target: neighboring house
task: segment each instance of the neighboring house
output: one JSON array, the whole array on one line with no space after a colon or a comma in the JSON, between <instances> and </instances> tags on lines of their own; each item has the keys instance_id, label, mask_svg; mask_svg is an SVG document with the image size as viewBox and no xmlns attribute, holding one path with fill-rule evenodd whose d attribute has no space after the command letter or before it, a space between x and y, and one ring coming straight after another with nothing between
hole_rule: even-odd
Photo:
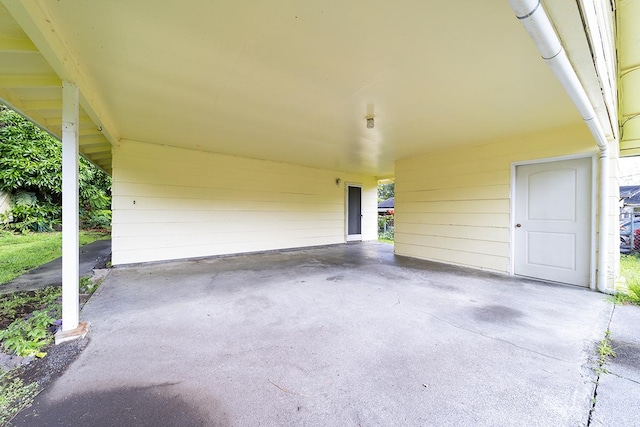
<instances>
[{"instance_id":1,"label":"neighboring house","mask_svg":"<svg viewBox=\"0 0 640 427\"><path fill-rule=\"evenodd\" d=\"M393 212L394 208L394 197L389 198L378 203L378 214L381 215L389 214L389 213Z\"/></svg>"},{"instance_id":2,"label":"neighboring house","mask_svg":"<svg viewBox=\"0 0 640 427\"><path fill-rule=\"evenodd\" d=\"M637 186L620 186L620 221L628 221L631 217L632 213L635 211L637 216L640 211L640 186Z\"/></svg>"},{"instance_id":3,"label":"neighboring house","mask_svg":"<svg viewBox=\"0 0 640 427\"><path fill-rule=\"evenodd\" d=\"M289 3L210 1L177 2L67 2L2 0L0 27L0 98L55 135L62 136L64 116L68 152L72 154L76 135L83 155L113 175L113 265L340 243L376 239L377 179L395 179L395 254L612 291L618 263L617 156L640 152L640 137L634 136L639 95L631 89L640 81L637 69L638 1L619 2L615 17L609 1L575 0L533 1L459 1ZM618 138L624 117L624 138ZM618 105L618 89L625 101Z\"/></svg>"},{"instance_id":4,"label":"neighboring house","mask_svg":"<svg viewBox=\"0 0 640 427\"><path fill-rule=\"evenodd\" d=\"M620 244L620 249L621 253L630 253L633 249L637 251L640 247L640 243L638 242L640 222L640 186L620 186L620 235L621 239Z\"/></svg>"},{"instance_id":5,"label":"neighboring house","mask_svg":"<svg viewBox=\"0 0 640 427\"><path fill-rule=\"evenodd\" d=\"M633 185L629 186L620 186L619 193L620 191L620 198L622 206L632 206L630 205L640 206L640 185Z\"/></svg>"},{"instance_id":6,"label":"neighboring house","mask_svg":"<svg viewBox=\"0 0 640 427\"><path fill-rule=\"evenodd\" d=\"M620 221L622 222L630 220L634 211L637 218L640 213L640 185L633 185L631 186L620 186Z\"/></svg>"}]
</instances>

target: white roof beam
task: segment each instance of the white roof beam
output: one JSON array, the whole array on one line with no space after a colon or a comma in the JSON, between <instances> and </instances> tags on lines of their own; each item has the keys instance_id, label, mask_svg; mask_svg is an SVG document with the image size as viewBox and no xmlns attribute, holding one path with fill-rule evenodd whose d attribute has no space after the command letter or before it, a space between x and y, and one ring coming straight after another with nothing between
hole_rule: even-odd
<instances>
[{"instance_id":1,"label":"white roof beam","mask_svg":"<svg viewBox=\"0 0 640 427\"><path fill-rule=\"evenodd\" d=\"M0 87L13 88L27 88L50 87L61 87L62 81L58 76L52 75L0 75Z\"/></svg>"},{"instance_id":2,"label":"white roof beam","mask_svg":"<svg viewBox=\"0 0 640 427\"><path fill-rule=\"evenodd\" d=\"M31 2L25 2L18 0L1 0L4 5L61 79L72 82L76 85L80 93L80 104L87 113L102 130L103 134L112 145L118 144L119 138L117 129L109 111L95 90L95 84L82 72L81 65L60 35L56 28L55 22L46 9L46 2L35 1Z\"/></svg>"}]
</instances>

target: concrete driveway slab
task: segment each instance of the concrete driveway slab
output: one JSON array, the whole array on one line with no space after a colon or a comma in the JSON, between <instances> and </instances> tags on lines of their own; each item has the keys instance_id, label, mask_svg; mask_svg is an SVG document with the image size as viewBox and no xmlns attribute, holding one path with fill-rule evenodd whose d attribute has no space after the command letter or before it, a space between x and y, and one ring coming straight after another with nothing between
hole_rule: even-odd
<instances>
[{"instance_id":1,"label":"concrete driveway slab","mask_svg":"<svg viewBox=\"0 0 640 427\"><path fill-rule=\"evenodd\" d=\"M640 307L631 305L620 305L615 307L610 328L611 345L616 353L616 357L610 359L607 369L621 377L626 378L640 385Z\"/></svg>"},{"instance_id":2,"label":"concrete driveway slab","mask_svg":"<svg viewBox=\"0 0 640 427\"><path fill-rule=\"evenodd\" d=\"M446 426L584 426L591 408L595 343L604 337L611 310L603 295L582 289L543 283L394 256L391 244L363 243L299 250L156 264L114 269L82 312L83 320L91 321L90 344L65 373L14 421L14 425L99 425L350 426L429 425Z\"/></svg>"},{"instance_id":3,"label":"concrete driveway slab","mask_svg":"<svg viewBox=\"0 0 640 427\"><path fill-rule=\"evenodd\" d=\"M617 355L609 359L603 372L600 376L597 389L595 409L593 413L591 425L612 427L625 426L632 426L640 424L640 307L629 305L619 305L614 309L609 329L610 333L611 344Z\"/></svg>"},{"instance_id":4,"label":"concrete driveway slab","mask_svg":"<svg viewBox=\"0 0 640 427\"><path fill-rule=\"evenodd\" d=\"M640 409L638 407L640 392L640 384L612 374L603 374L599 380L595 410L592 417L590 426L605 427L636 426L639 422Z\"/></svg>"}]
</instances>

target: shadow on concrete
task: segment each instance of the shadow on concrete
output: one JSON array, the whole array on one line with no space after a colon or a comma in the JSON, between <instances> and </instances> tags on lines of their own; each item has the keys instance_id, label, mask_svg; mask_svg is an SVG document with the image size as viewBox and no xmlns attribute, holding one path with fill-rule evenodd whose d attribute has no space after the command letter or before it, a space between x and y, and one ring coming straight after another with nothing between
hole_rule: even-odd
<instances>
[{"instance_id":1,"label":"shadow on concrete","mask_svg":"<svg viewBox=\"0 0 640 427\"><path fill-rule=\"evenodd\" d=\"M226 426L230 424L220 407L216 409L221 415L216 419L212 420L190 404L172 387L176 384L169 383L143 387L126 387L74 395L67 399L49 404L42 403L21 413L12 423L13 426L83 426L102 427L125 426L151 427L164 426ZM47 418L39 417L36 410L46 412ZM210 400L211 408L216 407L216 402Z\"/></svg>"}]
</instances>

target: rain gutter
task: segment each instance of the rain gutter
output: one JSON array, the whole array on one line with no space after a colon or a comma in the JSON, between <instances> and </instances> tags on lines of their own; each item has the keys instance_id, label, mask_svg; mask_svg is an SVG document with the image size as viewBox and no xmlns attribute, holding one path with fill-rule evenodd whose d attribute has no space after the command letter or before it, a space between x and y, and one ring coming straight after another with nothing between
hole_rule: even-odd
<instances>
[{"instance_id":1,"label":"rain gutter","mask_svg":"<svg viewBox=\"0 0 640 427\"><path fill-rule=\"evenodd\" d=\"M595 111L576 73L571 64L559 38L548 16L539 0L509 0L510 5L518 19L533 40L541 55L563 87L579 112L594 137L600 153L599 205L598 230L598 247L596 289L600 292L610 294L614 292L607 287L609 266L608 259L608 236L609 227L608 220L609 204L609 155L608 142L605 132L597 118Z\"/></svg>"}]
</instances>

